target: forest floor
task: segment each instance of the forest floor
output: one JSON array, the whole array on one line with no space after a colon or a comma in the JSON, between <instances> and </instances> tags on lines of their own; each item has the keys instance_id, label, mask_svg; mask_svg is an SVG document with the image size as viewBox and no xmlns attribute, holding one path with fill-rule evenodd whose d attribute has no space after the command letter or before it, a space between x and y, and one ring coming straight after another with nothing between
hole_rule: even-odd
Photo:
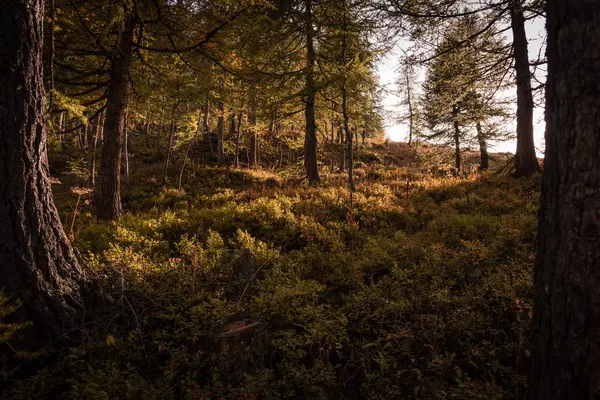
<instances>
[{"instance_id":1,"label":"forest floor","mask_svg":"<svg viewBox=\"0 0 600 400\"><path fill-rule=\"evenodd\" d=\"M280 172L202 166L185 173L183 189L160 186L160 165L139 167L131 177L132 186L123 198L127 212L117 223L96 223L84 194L75 223L71 222L78 195L73 193L69 176L60 176L55 196L65 227L83 258L83 265L95 279L99 292L90 303L78 339L47 347L37 352L0 353L0 398L157 399L182 398L289 399L366 398L371 399L481 399L523 398L526 394L528 349L539 176L524 181L487 173L465 179L432 177L427 171L427 146L416 156L400 144L368 145L356 167L357 192L352 195L346 188L346 174L324 172L319 187L307 187L290 169ZM171 176L176 185L179 172L173 169ZM0 324L0 333L10 331L10 326ZM503 158L499 156L492 161L501 166Z\"/></svg>"}]
</instances>

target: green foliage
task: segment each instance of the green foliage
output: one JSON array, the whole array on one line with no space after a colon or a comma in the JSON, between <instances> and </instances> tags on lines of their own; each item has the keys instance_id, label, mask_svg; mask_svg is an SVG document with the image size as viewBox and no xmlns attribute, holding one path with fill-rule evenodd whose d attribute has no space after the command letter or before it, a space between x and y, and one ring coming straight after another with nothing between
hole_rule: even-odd
<instances>
[{"instance_id":1,"label":"green foliage","mask_svg":"<svg viewBox=\"0 0 600 400\"><path fill-rule=\"evenodd\" d=\"M394 167L375 167L377 180L365 172L350 205L350 192L338 186L335 179L319 188L253 186L249 177L245 185L239 185L241 171L205 170L206 185L219 184L210 191L140 190L137 197L147 206L108 225L83 218L77 245L97 279L105 300L98 302L84 327L85 339L77 346L62 349L60 358L36 357L37 366L28 375L14 376L2 369L6 396L15 398L48 397L93 398L338 398L477 399L510 398L527 390L519 356L528 352L526 338L530 323L533 246L536 226L537 178L520 182L505 178L481 177L477 180L438 180ZM254 315L269 326L269 350L267 368L248 374L240 386L225 385L212 365L214 328L236 315ZM256 272L248 288L237 272L241 247L252 252ZM170 200L185 201L186 207L171 207ZM407 198L406 177L410 173L413 178ZM264 179L259 172L251 179Z\"/></svg>"}]
</instances>

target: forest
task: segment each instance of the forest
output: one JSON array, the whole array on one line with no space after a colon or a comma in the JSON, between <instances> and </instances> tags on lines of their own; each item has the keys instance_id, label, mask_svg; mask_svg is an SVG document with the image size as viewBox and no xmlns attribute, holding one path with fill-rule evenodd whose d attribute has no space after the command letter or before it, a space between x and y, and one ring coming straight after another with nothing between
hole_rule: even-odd
<instances>
[{"instance_id":1,"label":"forest","mask_svg":"<svg viewBox=\"0 0 600 400\"><path fill-rule=\"evenodd\" d=\"M585 400L600 398L600 39L600 0L1 0L0 5L0 399L484 399ZM535 109L545 110L545 142L541 150L534 137ZM379 67L391 59L395 69L394 89L382 84ZM532 22L545 25L541 48L532 51L530 33ZM391 141L389 125L406 127L404 141ZM513 152L494 151L500 142L515 147ZM392 110L384 104L392 94L399 100Z\"/></svg>"}]
</instances>

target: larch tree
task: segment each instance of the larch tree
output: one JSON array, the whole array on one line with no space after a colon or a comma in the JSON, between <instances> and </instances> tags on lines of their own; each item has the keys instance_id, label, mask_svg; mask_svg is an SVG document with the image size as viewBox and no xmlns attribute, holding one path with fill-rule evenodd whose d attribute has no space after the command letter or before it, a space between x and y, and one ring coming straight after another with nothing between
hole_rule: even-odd
<instances>
[{"instance_id":1,"label":"larch tree","mask_svg":"<svg viewBox=\"0 0 600 400\"><path fill-rule=\"evenodd\" d=\"M25 317L33 322L49 338L58 336L63 330L75 327L84 310L82 296L86 279L64 231L52 197L47 154L46 106L42 62L44 0L8 0L0 3L0 102L0 286L10 296L14 295L22 301Z\"/></svg>"},{"instance_id":2,"label":"larch tree","mask_svg":"<svg viewBox=\"0 0 600 400\"><path fill-rule=\"evenodd\" d=\"M535 267L532 351L531 391L534 400L578 400L600 398L600 121L597 114L600 101L600 29L600 9L598 1L570 0L549 0L547 6L548 43L547 47L548 75L546 94L546 146L538 230L537 259Z\"/></svg>"},{"instance_id":3,"label":"larch tree","mask_svg":"<svg viewBox=\"0 0 600 400\"><path fill-rule=\"evenodd\" d=\"M393 0L380 2L379 8L385 10L388 15L406 23L413 39L427 47L426 43L432 42L430 33L435 33L440 25L447 23L452 24L458 19L470 16L476 16L485 21L478 30L446 49L436 51L430 56L425 56L425 60L430 60L444 54L454 47L459 47L468 42L475 40L480 36L492 34L501 36L510 29L513 38L512 43L502 49L502 54L513 62L509 64L514 68L517 91L516 135L517 141L517 148L515 156L515 177L527 177L539 171L539 165L536 157L534 141L533 120L534 103L531 82L531 74L525 25L527 21L543 14L538 0L496 0L475 3L462 0L435 1L431 0Z\"/></svg>"}]
</instances>

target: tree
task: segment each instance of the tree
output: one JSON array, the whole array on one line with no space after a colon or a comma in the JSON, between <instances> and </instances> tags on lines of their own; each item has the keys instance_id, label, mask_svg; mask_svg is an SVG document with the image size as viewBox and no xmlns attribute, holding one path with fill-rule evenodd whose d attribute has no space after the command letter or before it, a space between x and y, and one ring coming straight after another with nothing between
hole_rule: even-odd
<instances>
[{"instance_id":1,"label":"tree","mask_svg":"<svg viewBox=\"0 0 600 400\"><path fill-rule=\"evenodd\" d=\"M318 170L316 126L315 113L315 102L317 90L314 78L315 72L316 55L314 45L314 30L313 9L312 0L305 0L304 8L305 7L304 19L306 34L306 68L305 77L306 81L305 92L306 100L305 117L306 121L304 151L304 162L309 184L315 184L320 182L319 170Z\"/></svg>"},{"instance_id":2,"label":"tree","mask_svg":"<svg viewBox=\"0 0 600 400\"><path fill-rule=\"evenodd\" d=\"M56 337L63 329L75 326L78 318L82 313L82 294L85 277L65 234L53 200L49 178L47 151L47 139L45 90L43 86L42 57L44 7L43 0L6 0L0 6L0 91L0 284L9 296L17 295L22 301L27 319L31 319L48 337Z\"/></svg>"},{"instance_id":3,"label":"tree","mask_svg":"<svg viewBox=\"0 0 600 400\"><path fill-rule=\"evenodd\" d=\"M548 43L547 47L548 75L546 98L546 146L538 230L537 260L535 268L531 387L532 399L591 399L600 397L600 248L599 244L600 226L600 140L598 116L598 105L600 101L600 80L598 74L600 67L600 32L597 28L600 23L600 8L596 1L572 0L549 0L547 6Z\"/></svg>"},{"instance_id":4,"label":"tree","mask_svg":"<svg viewBox=\"0 0 600 400\"><path fill-rule=\"evenodd\" d=\"M423 106L424 116L432 132L427 138L434 139L441 139L455 148L455 167L460 170L461 166L461 155L460 149L462 142L474 140L467 133L472 130L472 125L476 126L476 137L480 147L482 157L481 168L487 168L487 140L493 137L494 130L489 129L484 133L482 123L506 116L504 103L494 100L498 91L505 86L507 59L502 56L500 51L504 46L503 41L498 38L491 29L484 34L479 34L476 39L465 41L481 29L482 22L473 14L457 20L445 30L443 39L437 50L440 55L430 61L426 80L424 84ZM496 134L494 138L499 138L503 135Z\"/></svg>"},{"instance_id":5,"label":"tree","mask_svg":"<svg viewBox=\"0 0 600 400\"><path fill-rule=\"evenodd\" d=\"M523 10L524 2L521 0L511 0L509 5L511 20L511 25L513 36L513 49L515 64L517 91L517 147L515 155L515 177L524 177L532 175L540 170L535 151L533 124L533 96L531 86L531 72L529 66L528 48L525 27L525 19Z\"/></svg>"}]
</instances>

